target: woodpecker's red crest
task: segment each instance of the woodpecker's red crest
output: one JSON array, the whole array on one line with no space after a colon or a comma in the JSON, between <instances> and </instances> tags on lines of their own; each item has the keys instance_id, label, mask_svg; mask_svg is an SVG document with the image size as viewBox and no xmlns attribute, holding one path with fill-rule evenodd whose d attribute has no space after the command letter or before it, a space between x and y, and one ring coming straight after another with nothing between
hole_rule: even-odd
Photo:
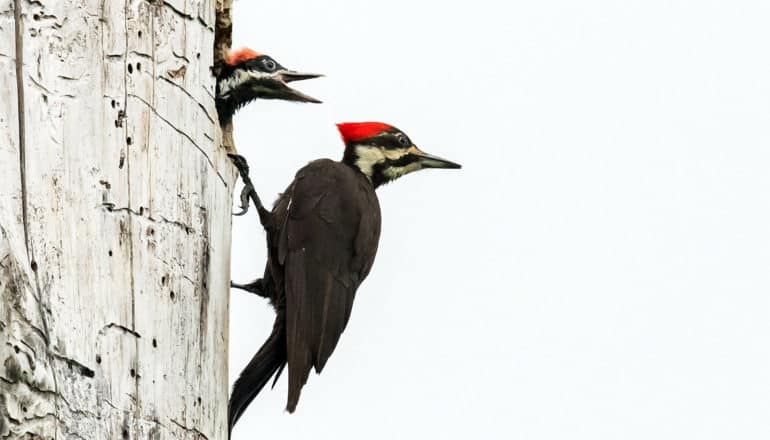
<instances>
[{"instance_id":1,"label":"woodpecker's red crest","mask_svg":"<svg viewBox=\"0 0 770 440\"><path fill-rule=\"evenodd\" d=\"M342 138L345 143L356 142L373 136L394 128L393 126L380 122L349 122L345 123L340 123L336 124Z\"/></svg>"},{"instance_id":2,"label":"woodpecker's red crest","mask_svg":"<svg viewBox=\"0 0 770 440\"><path fill-rule=\"evenodd\" d=\"M252 59L257 58L263 55L249 48L244 47L241 48L230 50L226 58L226 63L231 66L234 66L248 60Z\"/></svg>"}]
</instances>

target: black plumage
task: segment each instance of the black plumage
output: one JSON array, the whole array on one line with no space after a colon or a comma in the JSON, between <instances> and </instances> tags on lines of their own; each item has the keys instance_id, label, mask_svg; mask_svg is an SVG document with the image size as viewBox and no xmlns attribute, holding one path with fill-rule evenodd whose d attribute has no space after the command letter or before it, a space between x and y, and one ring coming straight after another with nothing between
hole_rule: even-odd
<instances>
[{"instance_id":1,"label":"black plumage","mask_svg":"<svg viewBox=\"0 0 770 440\"><path fill-rule=\"evenodd\" d=\"M262 278L246 285L232 285L270 299L276 311L272 333L235 382L230 400L229 413L230 431L248 405L273 376L277 380L284 367L288 364L289 388L286 410L293 413L311 368L320 373L326 364L349 320L357 289L370 271L377 251L381 224L381 214L375 188L409 173L426 168L461 168L458 164L428 154L417 148L403 132L387 124L368 122L337 124L347 147L341 162L324 159L311 162L297 173L294 180L276 202L271 212L265 210L254 191L250 193L267 233L268 260Z\"/></svg>"},{"instance_id":2,"label":"black plumage","mask_svg":"<svg viewBox=\"0 0 770 440\"><path fill-rule=\"evenodd\" d=\"M268 246L268 260L263 278L249 285L247 289L270 299L277 313L272 333L235 383L230 402L230 428L234 425L246 407L273 375L280 372L288 361L289 368L289 393L286 409L291 412L295 409L302 389L312 366L318 373L322 370L347 324L357 289L372 267L379 240L381 221L379 204L373 186L364 174L343 163L322 159L313 162L300 170L291 184L277 201L272 212L264 217Z\"/></svg>"}]
</instances>

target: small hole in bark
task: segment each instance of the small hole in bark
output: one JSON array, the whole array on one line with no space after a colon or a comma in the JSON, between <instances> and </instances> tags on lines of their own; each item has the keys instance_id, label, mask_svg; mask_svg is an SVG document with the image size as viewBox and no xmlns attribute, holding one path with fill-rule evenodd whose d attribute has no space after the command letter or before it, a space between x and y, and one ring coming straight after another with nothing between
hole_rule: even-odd
<instances>
[{"instance_id":1,"label":"small hole in bark","mask_svg":"<svg viewBox=\"0 0 770 440\"><path fill-rule=\"evenodd\" d=\"M110 257L113 256L113 252L114 251L110 250L109 249L108 254Z\"/></svg>"},{"instance_id":2,"label":"small hole in bark","mask_svg":"<svg viewBox=\"0 0 770 440\"><path fill-rule=\"evenodd\" d=\"M128 64L127 69L129 74L133 73L133 66L130 64Z\"/></svg>"},{"instance_id":3,"label":"small hole in bark","mask_svg":"<svg viewBox=\"0 0 770 440\"><path fill-rule=\"evenodd\" d=\"M196 58L199 59L200 59L201 54L199 52L196 54Z\"/></svg>"},{"instance_id":4,"label":"small hole in bark","mask_svg":"<svg viewBox=\"0 0 770 440\"><path fill-rule=\"evenodd\" d=\"M127 137L126 140L127 145L131 145L132 143L132 139L131 137Z\"/></svg>"},{"instance_id":5,"label":"small hole in bark","mask_svg":"<svg viewBox=\"0 0 770 440\"><path fill-rule=\"evenodd\" d=\"M141 71L141 63L137 63L136 67L138 72Z\"/></svg>"},{"instance_id":6,"label":"small hole in bark","mask_svg":"<svg viewBox=\"0 0 770 440\"><path fill-rule=\"evenodd\" d=\"M37 270L37 264L35 260L32 260L31 263L31 269L36 272Z\"/></svg>"},{"instance_id":7,"label":"small hole in bark","mask_svg":"<svg viewBox=\"0 0 770 440\"><path fill-rule=\"evenodd\" d=\"M152 341L152 345L155 349L157 347L157 343L156 339L153 339Z\"/></svg>"},{"instance_id":8,"label":"small hole in bark","mask_svg":"<svg viewBox=\"0 0 770 440\"><path fill-rule=\"evenodd\" d=\"M16 354L17 352L17 355L20 351L19 347L17 346L19 345L14 345L13 347Z\"/></svg>"},{"instance_id":9,"label":"small hole in bark","mask_svg":"<svg viewBox=\"0 0 770 440\"><path fill-rule=\"evenodd\" d=\"M111 107L114 108L116 107L116 102L117 101L113 100L111 102Z\"/></svg>"},{"instance_id":10,"label":"small hole in bark","mask_svg":"<svg viewBox=\"0 0 770 440\"><path fill-rule=\"evenodd\" d=\"M136 373L134 369L131 369L130 371L130 375L131 377L135 377L136 375Z\"/></svg>"},{"instance_id":11,"label":"small hole in bark","mask_svg":"<svg viewBox=\"0 0 770 440\"><path fill-rule=\"evenodd\" d=\"M199 397L197 398L197 402L199 405L203 402L202 401L201 397Z\"/></svg>"},{"instance_id":12,"label":"small hole in bark","mask_svg":"<svg viewBox=\"0 0 770 440\"><path fill-rule=\"evenodd\" d=\"M206 280L203 280L202 285L204 289L207 288L207 284Z\"/></svg>"},{"instance_id":13,"label":"small hole in bark","mask_svg":"<svg viewBox=\"0 0 770 440\"><path fill-rule=\"evenodd\" d=\"M144 209L144 207L140 207L139 210L139 214L140 216L143 215Z\"/></svg>"},{"instance_id":14,"label":"small hole in bark","mask_svg":"<svg viewBox=\"0 0 770 440\"><path fill-rule=\"evenodd\" d=\"M167 281L167 275L163 275L165 276L162 276L161 281L162 285L166 285Z\"/></svg>"},{"instance_id":15,"label":"small hole in bark","mask_svg":"<svg viewBox=\"0 0 770 440\"><path fill-rule=\"evenodd\" d=\"M143 34L143 33L140 29L138 32L138 37L141 38Z\"/></svg>"},{"instance_id":16,"label":"small hole in bark","mask_svg":"<svg viewBox=\"0 0 770 440\"><path fill-rule=\"evenodd\" d=\"M122 434L122 435L124 439L128 439L129 437L128 431L125 429L123 429Z\"/></svg>"},{"instance_id":17,"label":"small hole in bark","mask_svg":"<svg viewBox=\"0 0 770 440\"><path fill-rule=\"evenodd\" d=\"M27 408L26 406L22 406L22 411L26 413L27 412Z\"/></svg>"},{"instance_id":18,"label":"small hole in bark","mask_svg":"<svg viewBox=\"0 0 770 440\"><path fill-rule=\"evenodd\" d=\"M97 354L96 356L96 360L97 364L101 364L102 360L100 355Z\"/></svg>"},{"instance_id":19,"label":"small hole in bark","mask_svg":"<svg viewBox=\"0 0 770 440\"><path fill-rule=\"evenodd\" d=\"M40 16L38 14L34 14L33 16L33 20L38 21L40 20Z\"/></svg>"},{"instance_id":20,"label":"small hole in bark","mask_svg":"<svg viewBox=\"0 0 770 440\"><path fill-rule=\"evenodd\" d=\"M175 298L175 294L174 291L170 291L170 298L173 300Z\"/></svg>"}]
</instances>

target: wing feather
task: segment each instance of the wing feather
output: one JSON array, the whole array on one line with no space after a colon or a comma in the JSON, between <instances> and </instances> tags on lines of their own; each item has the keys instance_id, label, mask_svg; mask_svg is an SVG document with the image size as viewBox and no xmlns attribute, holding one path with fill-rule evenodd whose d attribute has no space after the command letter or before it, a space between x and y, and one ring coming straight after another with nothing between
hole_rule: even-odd
<instances>
[{"instance_id":1,"label":"wing feather","mask_svg":"<svg viewBox=\"0 0 770 440\"><path fill-rule=\"evenodd\" d=\"M289 389L287 408L291 413L295 408L302 388L306 382L311 368L321 372L349 321L356 290L371 267L379 238L379 207L371 185L361 183L361 178L345 165L327 160L322 166L309 166L300 171L291 189L290 204L283 228L279 252L284 264L287 319L287 342Z\"/></svg>"}]
</instances>

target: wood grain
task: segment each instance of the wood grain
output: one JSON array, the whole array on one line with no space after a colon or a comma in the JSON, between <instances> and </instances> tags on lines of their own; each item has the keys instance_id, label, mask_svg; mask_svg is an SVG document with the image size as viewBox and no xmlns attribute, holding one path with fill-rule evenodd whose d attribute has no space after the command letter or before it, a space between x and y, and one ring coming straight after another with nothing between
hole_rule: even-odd
<instances>
[{"instance_id":1,"label":"wood grain","mask_svg":"<svg viewBox=\"0 0 770 440\"><path fill-rule=\"evenodd\" d=\"M213 51L218 9L217 0L19 0L18 10L11 0L0 0L0 343L0 438L167 439L218 439L226 436L228 312L232 190L236 175L223 148L214 103Z\"/></svg>"}]
</instances>

